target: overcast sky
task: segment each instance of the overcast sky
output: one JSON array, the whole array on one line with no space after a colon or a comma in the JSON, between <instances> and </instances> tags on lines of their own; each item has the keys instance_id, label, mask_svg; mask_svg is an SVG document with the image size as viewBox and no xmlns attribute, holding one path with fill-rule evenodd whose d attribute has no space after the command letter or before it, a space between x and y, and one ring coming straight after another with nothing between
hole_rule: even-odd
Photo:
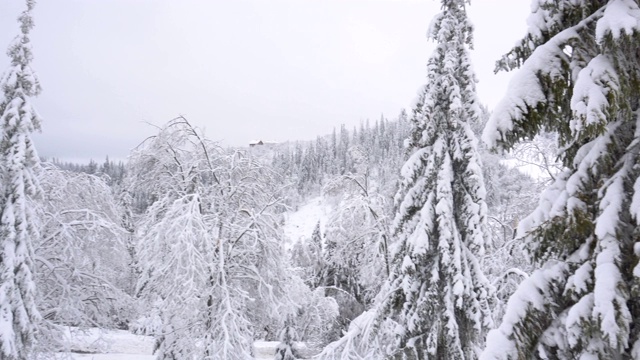
<instances>
[{"instance_id":1,"label":"overcast sky","mask_svg":"<svg viewBox=\"0 0 640 360\"><path fill-rule=\"evenodd\" d=\"M42 133L34 138L41 156L69 159L125 158L131 149L155 130L144 122L161 124L181 114L205 131L208 138L233 146L244 145L254 139L281 141L313 139L344 123L350 128L367 119L394 118L402 108L410 108L426 75L426 62L433 46L426 38L426 30L432 17L439 9L439 2L430 0L78 0L40 0L34 13L36 27L32 34L35 60L33 64L44 90L34 103L44 120ZM494 62L525 33L529 0L474 0L468 11L476 29L474 57L480 100L492 108L505 92L509 74L493 75ZM16 19L23 7L23 0L0 0L0 49L4 50L17 32ZM0 72L8 65L8 57L0 55Z\"/></svg>"}]
</instances>

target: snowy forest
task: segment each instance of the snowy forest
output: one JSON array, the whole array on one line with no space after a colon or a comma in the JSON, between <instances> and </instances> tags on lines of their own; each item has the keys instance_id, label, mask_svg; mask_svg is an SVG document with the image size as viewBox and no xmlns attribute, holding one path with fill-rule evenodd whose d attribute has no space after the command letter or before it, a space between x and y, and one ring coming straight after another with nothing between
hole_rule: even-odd
<instances>
[{"instance_id":1,"label":"snowy forest","mask_svg":"<svg viewBox=\"0 0 640 360\"><path fill-rule=\"evenodd\" d=\"M441 0L441 11L430 22L428 35L436 47L426 62L425 81L412 108L318 136L315 141L261 142L245 147L224 147L212 140L186 116L179 116L151 129L125 161L107 160L82 164L39 157L32 136L47 118L32 105L41 88L32 64L34 55L29 36L36 22L32 14L36 0L26 0L7 54L11 64L0 81L0 359L278 359L398 359L514 360L531 359L640 359L640 0L532 0L526 36L496 63L496 71L514 72L506 97L492 110L483 105L476 92L476 78L470 58L474 29L467 15L469 0ZM106 356L113 334L149 343L149 354ZM273 344L265 356L264 344Z\"/></svg>"}]
</instances>

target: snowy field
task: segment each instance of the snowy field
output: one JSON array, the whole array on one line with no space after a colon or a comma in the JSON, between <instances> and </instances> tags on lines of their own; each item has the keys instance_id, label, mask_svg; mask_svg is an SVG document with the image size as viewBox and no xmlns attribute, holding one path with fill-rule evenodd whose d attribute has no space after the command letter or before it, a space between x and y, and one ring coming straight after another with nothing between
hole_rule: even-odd
<instances>
[{"instance_id":1,"label":"snowy field","mask_svg":"<svg viewBox=\"0 0 640 360\"><path fill-rule=\"evenodd\" d=\"M288 250L299 240L310 239L317 223L320 222L322 227L326 224L332 211L331 206L321 197L317 197L310 200L294 212L288 214L283 229L286 240L285 245Z\"/></svg>"},{"instance_id":2,"label":"snowy field","mask_svg":"<svg viewBox=\"0 0 640 360\"><path fill-rule=\"evenodd\" d=\"M66 336L71 336L72 352L73 350L72 359L81 360L152 360L156 357L152 354L153 348L153 337L132 334L126 331L114 330L102 331L98 329L81 330L72 330ZM256 360L273 359L277 342L255 341Z\"/></svg>"}]
</instances>

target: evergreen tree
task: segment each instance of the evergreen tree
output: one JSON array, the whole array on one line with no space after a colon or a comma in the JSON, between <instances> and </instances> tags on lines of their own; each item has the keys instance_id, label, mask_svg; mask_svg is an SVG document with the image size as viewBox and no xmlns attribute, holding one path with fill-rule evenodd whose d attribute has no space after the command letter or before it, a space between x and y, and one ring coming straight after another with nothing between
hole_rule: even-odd
<instances>
[{"instance_id":1,"label":"evergreen tree","mask_svg":"<svg viewBox=\"0 0 640 360\"><path fill-rule=\"evenodd\" d=\"M348 151L350 147L350 136L349 132L344 124L341 125L339 137L337 158L339 169L338 168L339 174L343 174L347 173L351 171L350 164L348 156Z\"/></svg>"},{"instance_id":2,"label":"evergreen tree","mask_svg":"<svg viewBox=\"0 0 640 360\"><path fill-rule=\"evenodd\" d=\"M566 1L534 0L529 21L530 27L526 38L498 63L500 69L521 68L513 79L507 98L497 107L485 131L484 140L491 145L510 150L519 139L530 139L543 130L555 131L565 168L542 195L537 209L519 224L518 235L526 245L527 252L540 266L529 279L523 282L510 300L500 327L490 333L482 359L514 359L533 358L556 359L640 359L640 273L638 245L640 206L640 112L640 6L637 0L596 0Z\"/></svg>"},{"instance_id":3,"label":"evergreen tree","mask_svg":"<svg viewBox=\"0 0 640 360\"><path fill-rule=\"evenodd\" d=\"M322 284L324 274L326 265L322 250L322 238L319 220L313 231L311 238L300 239L292 248L291 260L293 265L300 271L299 276L311 290L315 289Z\"/></svg>"},{"instance_id":4,"label":"evergreen tree","mask_svg":"<svg viewBox=\"0 0 640 360\"><path fill-rule=\"evenodd\" d=\"M38 165L39 160L30 136L32 132L39 129L41 120L30 102L30 98L40 93L40 86L30 66L33 57L30 45L29 34L34 25L31 13L35 5L35 0L26 0L27 8L18 18L21 32L9 47L7 53L11 60L11 65L0 81L1 94L0 101L0 123L2 134L0 141L0 239L1 243L0 256L0 359L25 359L32 349L37 325L40 316L35 303L36 289L32 272L34 268L32 243L37 236L37 229L33 222L34 215L28 205L29 200L40 194L39 186L34 172Z\"/></svg>"},{"instance_id":5,"label":"evergreen tree","mask_svg":"<svg viewBox=\"0 0 640 360\"><path fill-rule=\"evenodd\" d=\"M472 39L472 26L466 15L466 0L442 0L442 13L435 17L430 27L430 37L438 43L428 63L428 82L420 96L418 104L413 113L410 143L413 153L402 168L402 185L396 197L397 214L392 227L396 238L390 288L391 294L381 304L381 320L389 316L397 322L395 351L390 355L397 359L476 359L476 346L483 340L484 330L491 325L489 306L489 285L481 270L478 258L483 255L486 238L485 191L477 148L477 141L469 125L479 120L479 109L476 98L475 79L469 56Z\"/></svg>"},{"instance_id":6,"label":"evergreen tree","mask_svg":"<svg viewBox=\"0 0 640 360\"><path fill-rule=\"evenodd\" d=\"M324 262L322 256L322 244L323 240L320 227L320 221L318 221L313 231L310 244L309 244L312 267L312 283L308 285L313 289L319 285L322 269Z\"/></svg>"},{"instance_id":7,"label":"evergreen tree","mask_svg":"<svg viewBox=\"0 0 640 360\"><path fill-rule=\"evenodd\" d=\"M284 327L281 331L279 337L280 343L277 345L275 355L275 360L296 360L297 358L295 354L294 347L294 343L297 339L297 334L294 328L291 320L287 320Z\"/></svg>"}]
</instances>

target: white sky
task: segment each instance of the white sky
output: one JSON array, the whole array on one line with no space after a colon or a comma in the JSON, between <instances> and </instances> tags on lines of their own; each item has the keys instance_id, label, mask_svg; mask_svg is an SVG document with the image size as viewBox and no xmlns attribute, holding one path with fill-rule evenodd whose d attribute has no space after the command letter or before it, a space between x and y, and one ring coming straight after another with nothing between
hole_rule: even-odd
<instances>
[{"instance_id":1,"label":"white sky","mask_svg":"<svg viewBox=\"0 0 640 360\"><path fill-rule=\"evenodd\" d=\"M426 30L432 17L439 9L439 2L430 0L75 0L39 0L34 14L36 26L32 34L35 58L33 66L43 86L43 92L34 103L44 119L42 134L34 138L42 156L75 159L125 158L130 150L155 130L143 122L161 124L181 114L205 130L207 136L226 145L244 145L254 139L282 141L315 139L344 123L350 128L367 119L374 121L383 114L388 118L395 118L402 107L409 109L426 76L426 63L433 45L426 40ZM493 75L494 62L525 33L529 0L474 0L468 11L476 29L474 58L480 99L492 108L504 93L509 74ZM17 32L16 18L23 7L23 0L0 0L0 50L4 50ZM0 55L0 72L8 65L8 57Z\"/></svg>"}]
</instances>

